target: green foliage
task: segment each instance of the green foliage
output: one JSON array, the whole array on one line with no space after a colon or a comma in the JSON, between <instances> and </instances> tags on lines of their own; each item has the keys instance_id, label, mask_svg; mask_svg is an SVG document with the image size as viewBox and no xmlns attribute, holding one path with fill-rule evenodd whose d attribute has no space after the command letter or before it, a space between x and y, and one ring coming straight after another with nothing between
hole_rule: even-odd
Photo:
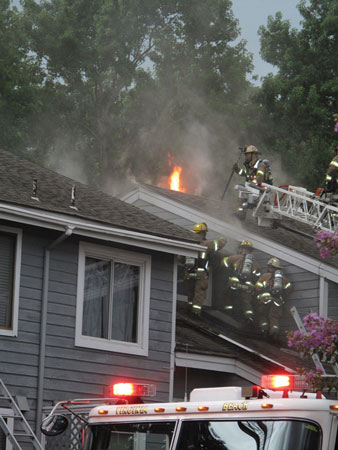
<instances>
[{"instance_id":1,"label":"green foliage","mask_svg":"<svg viewBox=\"0 0 338 450\"><path fill-rule=\"evenodd\" d=\"M338 109L337 93L338 89L338 69L336 61L338 46L338 5L336 0L312 0L308 3L304 0L297 5L303 17L302 26L299 30L291 29L289 22L282 19L281 13L277 13L275 17L269 17L267 27L262 26L259 31L261 40L261 54L266 61L276 66L278 70L277 76L271 74L264 79L261 90L255 95L255 100L260 107L262 115L267 119L268 129L265 136L265 143L272 150L281 155L284 167L296 177L299 183L311 189L322 185L325 171L332 155L332 149L337 143L333 131L333 121L332 116Z\"/></svg>"},{"instance_id":2,"label":"green foliage","mask_svg":"<svg viewBox=\"0 0 338 450\"><path fill-rule=\"evenodd\" d=\"M237 21L233 18L230 0L211 0L207 2L178 0L50 0L23 0L26 33L30 36L31 49L43 63L45 79L43 90L45 111L42 121L51 138L47 143L47 131L36 145L36 151L42 151L49 157L60 157L70 151L89 161L87 173L89 180L108 190L111 180L118 181L130 174L137 178L156 182L167 169L167 155L169 151L179 157L185 150L187 136L192 126L205 128L210 136L219 136L211 142L216 158L224 158L224 140L228 131L238 135L245 127L243 118L246 117L244 105L249 87L246 76L252 69L251 60L242 41L234 43L239 34Z\"/></svg>"},{"instance_id":3,"label":"green foliage","mask_svg":"<svg viewBox=\"0 0 338 450\"><path fill-rule=\"evenodd\" d=\"M0 0L0 58L1 62L0 67L0 119L1 127L3 131L0 136L0 147L21 154L32 145L30 137L31 121L32 116L38 112L41 105L39 97L39 87L42 80L41 72L39 66L34 57L29 51L29 42L23 28L22 17L15 8L11 10L9 0Z\"/></svg>"}]
</instances>

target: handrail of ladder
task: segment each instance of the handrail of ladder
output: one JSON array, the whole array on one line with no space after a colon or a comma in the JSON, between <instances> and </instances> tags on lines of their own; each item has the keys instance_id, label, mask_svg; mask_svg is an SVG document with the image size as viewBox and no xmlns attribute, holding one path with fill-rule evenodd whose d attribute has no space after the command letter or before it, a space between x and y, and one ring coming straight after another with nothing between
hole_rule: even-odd
<instances>
[{"instance_id":1,"label":"handrail of ladder","mask_svg":"<svg viewBox=\"0 0 338 450\"><path fill-rule=\"evenodd\" d=\"M258 217L262 206L268 199L270 210L274 213L297 220L323 230L334 232L336 228L336 221L334 216L338 216L338 208L315 198L315 194L305 190L302 194L293 186L289 186L289 190L263 183L264 191L260 198L255 210L252 215Z\"/></svg>"}]
</instances>

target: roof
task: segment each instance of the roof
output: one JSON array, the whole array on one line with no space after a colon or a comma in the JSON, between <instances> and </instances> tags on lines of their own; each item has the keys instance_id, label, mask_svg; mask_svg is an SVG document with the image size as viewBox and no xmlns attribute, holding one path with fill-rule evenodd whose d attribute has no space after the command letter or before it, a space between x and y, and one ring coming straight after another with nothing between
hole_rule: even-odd
<instances>
[{"instance_id":1,"label":"roof","mask_svg":"<svg viewBox=\"0 0 338 450\"><path fill-rule=\"evenodd\" d=\"M182 241L190 242L195 244L199 242L199 238L191 232L100 191L50 170L18 157L11 153L0 150L0 202L13 205L29 207L35 210L41 210L65 215L137 232ZM75 201L76 208L71 208L71 198L73 186L76 188ZM36 200L33 197L33 180L37 180Z\"/></svg>"},{"instance_id":2,"label":"roof","mask_svg":"<svg viewBox=\"0 0 338 450\"><path fill-rule=\"evenodd\" d=\"M258 226L257 222L248 211L245 221L239 220L235 214L236 208L235 203L237 196L235 192L223 201L170 190L146 184L141 184L140 188L164 197L206 215L206 214L227 224L231 225L236 229L246 231L254 234L264 239L268 239L283 246L291 249L309 257L316 259L319 263L323 262L320 256L319 251L313 240L315 233L312 227L302 223L289 221L281 223L276 221L274 228L268 227ZM326 258L325 264L338 269L338 260L335 258Z\"/></svg>"},{"instance_id":3,"label":"roof","mask_svg":"<svg viewBox=\"0 0 338 450\"><path fill-rule=\"evenodd\" d=\"M307 358L302 359L297 352L288 349L286 339L278 342L269 342L258 333L253 330L248 331L247 327L241 328L223 312L210 309L204 309L201 316L197 317L190 312L184 303L178 302L177 310L176 333L176 351L187 352L194 354L231 358L243 362L252 369L265 374L281 372L283 367L296 371L300 366L315 369L311 359Z\"/></svg>"}]
</instances>

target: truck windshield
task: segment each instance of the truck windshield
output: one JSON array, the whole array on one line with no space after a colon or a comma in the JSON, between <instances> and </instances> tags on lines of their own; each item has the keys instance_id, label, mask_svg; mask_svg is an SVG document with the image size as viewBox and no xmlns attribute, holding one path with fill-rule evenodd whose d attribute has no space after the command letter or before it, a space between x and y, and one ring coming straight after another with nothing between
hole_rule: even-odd
<instances>
[{"instance_id":1,"label":"truck windshield","mask_svg":"<svg viewBox=\"0 0 338 450\"><path fill-rule=\"evenodd\" d=\"M291 420L251 420L249 421L240 420L236 421L183 421L176 450L264 450L319 450L321 441L321 431L319 426L310 422Z\"/></svg>"},{"instance_id":2,"label":"truck windshield","mask_svg":"<svg viewBox=\"0 0 338 450\"><path fill-rule=\"evenodd\" d=\"M149 422L127 423L104 424L91 426L86 429L85 436L85 450L169 450L172 438L174 433L176 421L169 421L167 422Z\"/></svg>"}]
</instances>

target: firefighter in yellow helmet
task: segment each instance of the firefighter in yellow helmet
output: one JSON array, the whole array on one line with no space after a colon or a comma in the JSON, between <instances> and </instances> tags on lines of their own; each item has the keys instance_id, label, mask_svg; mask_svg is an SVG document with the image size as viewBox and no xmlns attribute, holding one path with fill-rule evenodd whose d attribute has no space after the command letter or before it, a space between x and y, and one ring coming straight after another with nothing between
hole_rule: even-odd
<instances>
[{"instance_id":1,"label":"firefighter in yellow helmet","mask_svg":"<svg viewBox=\"0 0 338 450\"><path fill-rule=\"evenodd\" d=\"M196 223L191 231L199 235L201 239L201 245L206 246L205 250L201 252L198 258L185 258L185 277L188 294L188 301L193 313L199 315L205 302L207 289L208 289L208 276L210 268L210 263L215 254L223 249L227 241L225 237L221 237L216 240L207 240L206 237L208 229L206 223L200 222L202 223Z\"/></svg>"},{"instance_id":2,"label":"firefighter in yellow helmet","mask_svg":"<svg viewBox=\"0 0 338 450\"><path fill-rule=\"evenodd\" d=\"M262 334L274 338L278 337L279 331L279 322L282 315L286 297L292 288L292 284L284 274L279 258L272 257L268 260L267 267L267 272L260 276L256 283L256 288L258 304L259 326Z\"/></svg>"},{"instance_id":3,"label":"firefighter in yellow helmet","mask_svg":"<svg viewBox=\"0 0 338 450\"><path fill-rule=\"evenodd\" d=\"M224 258L223 263L228 272L229 276L224 295L224 311L233 315L239 311L246 324L253 325L254 321L254 313L253 303L255 291L255 284L260 274L260 266L254 259L253 253L254 247L250 240L244 240L240 243L238 254L230 256Z\"/></svg>"},{"instance_id":4,"label":"firefighter in yellow helmet","mask_svg":"<svg viewBox=\"0 0 338 450\"><path fill-rule=\"evenodd\" d=\"M325 181L325 189L324 187L325 193L327 193L338 194L338 145L337 145L334 150L334 156L330 163L326 174Z\"/></svg>"},{"instance_id":5,"label":"firefighter in yellow helmet","mask_svg":"<svg viewBox=\"0 0 338 450\"><path fill-rule=\"evenodd\" d=\"M259 186L263 183L273 184L270 166L268 160L263 160L258 158L259 153L257 148L253 145L249 145L244 147L244 153L245 157L244 168L240 169L237 163L234 163L233 170L241 176L245 177L246 181ZM239 197L238 202L238 212L241 217L245 218L245 200Z\"/></svg>"}]
</instances>

